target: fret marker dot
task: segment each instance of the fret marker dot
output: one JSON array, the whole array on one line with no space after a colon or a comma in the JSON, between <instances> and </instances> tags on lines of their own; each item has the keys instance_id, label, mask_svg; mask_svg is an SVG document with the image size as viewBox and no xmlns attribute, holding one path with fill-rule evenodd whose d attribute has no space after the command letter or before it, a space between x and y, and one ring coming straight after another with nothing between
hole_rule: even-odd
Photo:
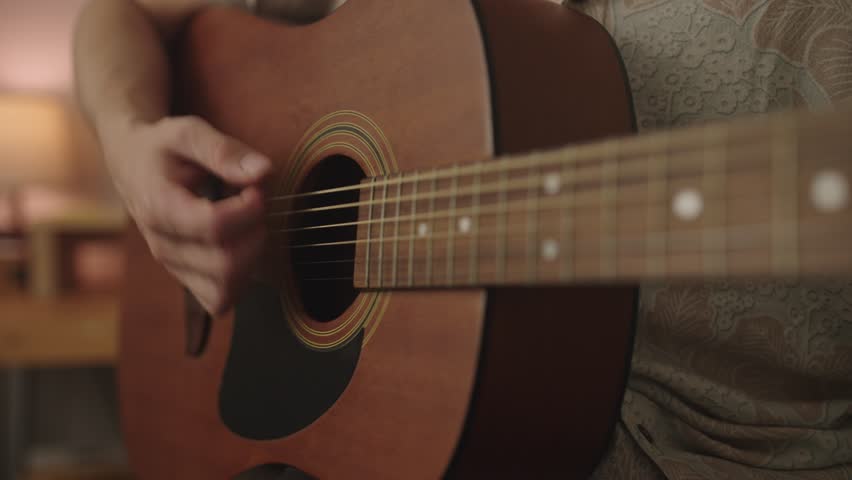
<instances>
[{"instance_id":1,"label":"fret marker dot","mask_svg":"<svg viewBox=\"0 0 852 480\"><path fill-rule=\"evenodd\" d=\"M417 233L418 237L424 237L428 235L429 233L429 227L427 223L419 223L417 229Z\"/></svg>"},{"instance_id":2,"label":"fret marker dot","mask_svg":"<svg viewBox=\"0 0 852 480\"><path fill-rule=\"evenodd\" d=\"M545 176L543 180L543 189L546 194L550 195L554 195L560 192L561 186L561 179L559 174L552 173Z\"/></svg>"},{"instance_id":3,"label":"fret marker dot","mask_svg":"<svg viewBox=\"0 0 852 480\"><path fill-rule=\"evenodd\" d=\"M703 211L704 205L702 196L696 189L685 189L676 194L673 201L673 211L677 218L686 221L691 221L697 219Z\"/></svg>"},{"instance_id":4,"label":"fret marker dot","mask_svg":"<svg viewBox=\"0 0 852 480\"><path fill-rule=\"evenodd\" d=\"M835 170L826 170L818 173L812 180L810 192L811 200L814 206L819 210L823 212L834 212L842 209L847 206L849 199L849 187L847 178L842 173Z\"/></svg>"},{"instance_id":5,"label":"fret marker dot","mask_svg":"<svg viewBox=\"0 0 852 480\"><path fill-rule=\"evenodd\" d=\"M472 227L472 222L470 217L465 216L458 219L458 231L464 234L469 233Z\"/></svg>"},{"instance_id":6,"label":"fret marker dot","mask_svg":"<svg viewBox=\"0 0 852 480\"><path fill-rule=\"evenodd\" d=\"M559 253L559 245L554 239L548 239L542 242L541 251L542 258L547 261L553 261L558 257Z\"/></svg>"}]
</instances>

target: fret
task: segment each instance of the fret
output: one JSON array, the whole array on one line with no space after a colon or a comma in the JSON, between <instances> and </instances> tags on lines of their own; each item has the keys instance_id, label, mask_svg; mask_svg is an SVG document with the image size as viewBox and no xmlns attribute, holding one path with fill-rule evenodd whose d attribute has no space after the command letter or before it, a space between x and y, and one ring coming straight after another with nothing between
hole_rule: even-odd
<instances>
[{"instance_id":1,"label":"fret","mask_svg":"<svg viewBox=\"0 0 852 480\"><path fill-rule=\"evenodd\" d=\"M395 286L397 284L399 243L399 224L401 211L401 203L402 185L404 178L404 174L400 174L397 186L394 221L394 241L392 259L392 275L391 286Z\"/></svg>"},{"instance_id":2,"label":"fret","mask_svg":"<svg viewBox=\"0 0 852 480\"><path fill-rule=\"evenodd\" d=\"M502 170L500 174L498 193L498 206L496 216L497 227L496 230L496 277L498 282L504 282L506 278L507 262L507 229L508 207L507 202L508 174L506 170Z\"/></svg>"},{"instance_id":3,"label":"fret","mask_svg":"<svg viewBox=\"0 0 852 480\"><path fill-rule=\"evenodd\" d=\"M538 268L537 242L538 196L538 189L541 182L541 176L535 167L531 167L528 171L529 186L527 191L526 206L526 252L527 258L526 273L527 281L531 283L537 278Z\"/></svg>"},{"instance_id":4,"label":"fret","mask_svg":"<svg viewBox=\"0 0 852 480\"><path fill-rule=\"evenodd\" d=\"M368 211L365 256L365 286L370 287L370 255L372 240L372 236L373 208L376 178L372 177L370 180Z\"/></svg>"},{"instance_id":5,"label":"fret","mask_svg":"<svg viewBox=\"0 0 852 480\"><path fill-rule=\"evenodd\" d=\"M852 264L843 242L848 230L846 145L824 140L847 124L826 116L819 124L800 128L790 116L779 116L764 120L693 128L681 133L665 131L639 137L497 161L489 175L469 166L455 166L383 179L365 179L359 201L356 285L362 288L432 285L490 285L603 279L716 278L726 276L834 273ZM809 188L811 205L802 203L800 188ZM510 164L516 159L529 166L523 171ZM375 261L389 270L373 272ZM408 261L408 280L402 270ZM458 176L463 168L471 174Z\"/></svg>"},{"instance_id":6,"label":"fret","mask_svg":"<svg viewBox=\"0 0 852 480\"><path fill-rule=\"evenodd\" d=\"M423 235L427 237L427 246L426 269L427 285L432 285L433 281L432 276L432 256L433 229L427 226L436 224L433 219L432 221L422 224L426 226L423 230ZM430 184L429 205L429 218L434 217L435 205L435 193L437 186L437 169L434 169Z\"/></svg>"},{"instance_id":7,"label":"fret","mask_svg":"<svg viewBox=\"0 0 852 480\"><path fill-rule=\"evenodd\" d=\"M384 247L384 238L385 224L387 199L388 181L383 181L381 205L381 210L378 227L379 233L378 247L379 247L377 264L378 276L377 286L383 286L383 281L384 265L383 261Z\"/></svg>"},{"instance_id":8,"label":"fret","mask_svg":"<svg viewBox=\"0 0 852 480\"><path fill-rule=\"evenodd\" d=\"M456 202L458 190L458 175L452 175L450 181L451 181L449 201L449 213L447 225L447 242L446 265L446 276L447 278L446 285L451 286L454 284L454 233L457 227L456 208ZM458 165L453 166L454 171L458 170Z\"/></svg>"},{"instance_id":9,"label":"fret","mask_svg":"<svg viewBox=\"0 0 852 480\"><path fill-rule=\"evenodd\" d=\"M600 226L600 272L602 277L612 277L616 275L617 265L616 235L618 160L618 143L612 142L602 161L600 207L601 211Z\"/></svg>"},{"instance_id":10,"label":"fret","mask_svg":"<svg viewBox=\"0 0 852 480\"><path fill-rule=\"evenodd\" d=\"M727 144L729 136L728 127L722 124L706 128L704 132L704 159L702 185L704 197L708 199L705 215L702 243L703 251L703 269L705 274L722 276L727 270L726 239L727 211L727 192L725 178L725 174L727 170Z\"/></svg>"},{"instance_id":11,"label":"fret","mask_svg":"<svg viewBox=\"0 0 852 480\"><path fill-rule=\"evenodd\" d=\"M472 219L471 234L469 257L469 283L474 285L477 281L478 275L478 252L479 236L480 214L479 210L481 190L481 174L478 170L473 177L473 193L471 212Z\"/></svg>"},{"instance_id":12,"label":"fret","mask_svg":"<svg viewBox=\"0 0 852 480\"><path fill-rule=\"evenodd\" d=\"M659 154L649 159L648 164L648 201L646 243L646 272L653 277L663 276L666 272L667 252L666 231L668 227L669 206L668 195L668 179L669 147L670 143L668 131L662 131L659 136L660 145Z\"/></svg>"},{"instance_id":13,"label":"fret","mask_svg":"<svg viewBox=\"0 0 852 480\"><path fill-rule=\"evenodd\" d=\"M772 121L771 169L772 241L772 263L774 272L786 274L798 273L798 214L797 210L798 194L797 136L795 118L790 113L775 117Z\"/></svg>"},{"instance_id":14,"label":"fret","mask_svg":"<svg viewBox=\"0 0 852 480\"><path fill-rule=\"evenodd\" d=\"M409 240L408 277L408 286L414 286L414 261L415 251L414 251L416 232L417 197L417 192L419 180L419 172L415 171L413 174L413 182L411 200L410 229Z\"/></svg>"},{"instance_id":15,"label":"fret","mask_svg":"<svg viewBox=\"0 0 852 480\"><path fill-rule=\"evenodd\" d=\"M566 280L573 278L574 272L574 246L571 240L573 237L573 213L572 204L574 201L574 178L575 174L573 160L575 157L575 150L571 149L566 152L566 159L561 168L561 181L564 185L562 197L563 201L562 211L560 217L560 239L562 260L560 264L560 280Z\"/></svg>"}]
</instances>

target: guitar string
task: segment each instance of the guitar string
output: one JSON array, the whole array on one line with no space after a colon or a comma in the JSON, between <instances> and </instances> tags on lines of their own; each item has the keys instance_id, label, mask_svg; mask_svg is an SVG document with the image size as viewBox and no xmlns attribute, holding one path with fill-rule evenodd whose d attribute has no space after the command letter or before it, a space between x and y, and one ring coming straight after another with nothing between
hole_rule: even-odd
<instances>
[{"instance_id":1,"label":"guitar string","mask_svg":"<svg viewBox=\"0 0 852 480\"><path fill-rule=\"evenodd\" d=\"M555 210L572 208L595 207L599 205L599 188L589 188L582 194L572 191L548 197L538 202L538 208L534 211L540 213ZM480 217L471 221L481 221L482 214L506 214L519 212L534 213L529 208L529 203L525 197L504 202L488 203L481 203L475 209ZM443 220L457 219L473 212L474 207L452 210L446 209L416 214L413 218L417 220L429 220L434 223ZM342 228L377 223L377 220L361 220L357 221L308 227L305 229L316 230L322 228ZM732 198L728 196L703 196L702 201L709 204L720 200L725 201L742 200L742 196ZM412 219L412 215L401 215L383 219L384 223L392 224ZM646 208L668 209L668 201L665 208L659 203L637 202L630 204L635 207L642 206ZM284 229L270 232L275 235L281 235L297 231L297 229Z\"/></svg>"},{"instance_id":2,"label":"guitar string","mask_svg":"<svg viewBox=\"0 0 852 480\"><path fill-rule=\"evenodd\" d=\"M296 245L278 245L279 249L297 250L350 245L376 244L377 245L400 240L409 240L412 236L415 240L444 239L449 235L450 229L431 233L427 236L406 235L382 238L380 242L378 238L348 240ZM685 232L643 232L641 236L645 238L649 236L665 236L669 238L678 235L702 235L706 233L723 233L727 232L732 235L740 228L762 228L767 223L752 223L754 224L723 227L701 227L700 230ZM824 226L824 224L833 225L837 222L830 222L826 219L816 221L784 222L795 224L801 227L807 227ZM456 237L460 239L480 239L483 235L487 238L498 233L498 230L481 230L478 236ZM517 230L505 232L506 236L512 237L517 236L525 236L526 232ZM601 240L609 237L598 237L587 241L590 243L600 244ZM798 232L800 237L811 232ZM518 222L513 225L526 225L526 222ZM452 229L453 235L457 235L457 231ZM838 231L844 231L841 226ZM622 241L616 238L616 242Z\"/></svg>"},{"instance_id":3,"label":"guitar string","mask_svg":"<svg viewBox=\"0 0 852 480\"><path fill-rule=\"evenodd\" d=\"M597 201L596 189L584 196L579 196L573 192L545 199L536 211L540 214L549 210L573 207L597 206ZM492 205L484 207L481 204L478 208L479 213L509 214L519 211L529 211L527 199L517 199L505 205ZM452 215L447 214L448 210L420 214L414 217L423 220L430 219L437 223L444 219L449 226L449 219L455 219L473 209L456 209L456 213ZM374 239L364 239L359 241L341 242L329 242L284 246L291 249L365 243L379 243ZM704 196L702 200L712 205L713 201L722 199L728 202L750 203L755 197L741 196L736 197L722 196L717 198ZM630 206L638 207L643 204L645 209L668 210L668 206L664 207L659 204L640 203L634 203ZM352 226L372 222L363 221L359 222L350 222L325 226L326 228ZM427 237L412 236L406 237L388 237L386 241L407 240L414 240ZM410 215L383 219L387 223L413 218ZM281 234L288 233L288 229L273 233ZM705 227L701 233L705 233L709 230ZM435 239L435 233L429 234ZM485 235L480 230L479 235ZM707 174L702 174L703 178ZM570 199L566 199L570 194ZM757 197L758 201L762 197ZM498 232L488 232L489 234Z\"/></svg>"},{"instance_id":4,"label":"guitar string","mask_svg":"<svg viewBox=\"0 0 852 480\"><path fill-rule=\"evenodd\" d=\"M368 200L294 210L272 212L266 213L266 218L278 218L300 214L324 212L370 206L384 205L398 201L396 197ZM601 172L587 170L569 175L554 172L549 175L557 175L560 179L560 188L562 188L561 181L566 177L572 180L566 187L571 187L586 183L590 183L601 178ZM451 189L437 190L429 194L417 195L419 199L423 200L445 198L462 194L466 195L476 193L471 186L454 193ZM659 160L649 160L648 163L628 165L619 168L620 173L645 173L650 165L660 164ZM740 171L734 167L739 166L761 164L759 160L754 160L754 155L742 155L746 158L735 165L727 161L725 172ZM548 177L548 173L536 177L534 181L528 179L518 180L508 183L513 187L528 188ZM500 182L479 184L479 193L498 193L502 190ZM700 163L702 174L704 174L704 158L690 158L682 160L675 159L679 161L678 167L682 168L689 165ZM685 172L669 168L666 175L676 179ZM414 195L405 195L398 200L406 202L415 199ZM768 170L769 158L764 162ZM626 178L622 175L615 179Z\"/></svg>"},{"instance_id":5,"label":"guitar string","mask_svg":"<svg viewBox=\"0 0 852 480\"><path fill-rule=\"evenodd\" d=\"M496 207L493 203L480 204L480 208L455 209L455 215L449 214L449 210L437 210L405 215L395 212L397 216L380 219L372 219L294 227L274 230L275 234L293 233L355 226L386 222L397 222L411 220L416 220L453 218L470 213L492 213L494 209L502 211L503 205L498 201ZM548 195L543 199L545 203L553 206L578 207L599 205L600 187L592 186L585 188L572 188L589 182L567 185L566 192ZM698 177L716 179L724 179L732 171L729 169L718 172L703 170L699 173L693 172L688 175L683 172L666 180L657 180L633 176L618 178L620 188L639 187L650 186L661 182ZM514 183L513 187L531 187L541 182L537 180L525 180ZM527 198L508 201L507 205L526 203ZM738 173L754 172L760 169L739 169ZM418 195L418 199L427 200L434 197ZM466 195L461 199L473 199L475 194ZM506 193L521 193L521 188ZM573 178L572 174L567 174L560 178ZM505 191L501 189L490 193L499 193ZM405 202L406 209L412 202ZM637 180L628 183L623 180ZM588 201L582 202L575 201L579 199ZM395 200L392 196L389 200Z\"/></svg>"},{"instance_id":6,"label":"guitar string","mask_svg":"<svg viewBox=\"0 0 852 480\"><path fill-rule=\"evenodd\" d=\"M389 199L360 201L294 210L269 211L265 215L269 218L283 217L300 214L346 209L372 205L376 206L389 203ZM619 167L619 171L624 171L628 173L647 172L647 162L654 162L653 157L643 156L648 161L640 164L634 161L628 161ZM601 173L594 167L590 166L586 168L577 168L572 178L583 180L600 180ZM705 157L668 155L670 159L680 167L699 163L703 168ZM734 166L738 163L754 163L755 155L747 155L743 149L737 155L745 158L736 162L730 155L726 163L729 167ZM453 194L452 189L440 189L427 195L418 195L417 198L424 199L429 199L431 194L435 198L447 198ZM500 181L480 184L480 192L485 193L494 193L500 190ZM381 181L367 183L365 188L373 188L388 183ZM747 146L752 149L757 148L759 153L762 143L754 142ZM414 199L414 195L407 195L400 198L401 201L408 201ZM467 188L457 193L473 193L472 188ZM539 181L548 176L548 172L535 178ZM564 176L554 172L549 175L559 175L561 180ZM522 187L529 187L529 183L524 183ZM528 179L531 175L525 175ZM397 201L394 197L391 201ZM515 184L520 184L518 180Z\"/></svg>"},{"instance_id":7,"label":"guitar string","mask_svg":"<svg viewBox=\"0 0 852 480\"><path fill-rule=\"evenodd\" d=\"M770 225L765 223L742 225L727 227L702 227L698 230L674 232L647 232L637 233L627 236L615 236L620 247L646 245L648 236L664 236L675 245L693 245L697 242L692 238L706 233L723 232L729 237L733 236L733 242L740 241L740 247L754 238L745 236ZM316 261L295 262L295 265L305 266L329 264L347 264L352 263L361 264L365 263L355 258ZM458 241L476 242L481 245L483 240L494 240L490 235L495 230L485 230L482 235L466 237L458 237ZM601 238L580 241L574 240L572 246L588 244L600 245ZM525 232L515 231L505 233L509 237L519 237L524 236ZM440 239L445 237L444 230L436 232L435 236ZM489 252L488 255L479 255L478 258L493 258L493 252ZM519 226L524 222L516 222L508 225ZM805 233L803 237L812 236L813 231ZM600 251L589 247L588 251L597 253ZM801 226L807 225L808 222L796 223ZM409 250L408 256L421 258L417 255L411 255ZM417 237L416 240L427 240L423 237ZM738 250L735 244L730 250ZM278 246L283 250L289 246ZM674 248L679 252L684 251L680 248ZM706 248L702 247L701 252L706 252ZM818 222L810 222L812 227ZM399 256L403 258L408 258L404 255ZM821 228L826 224L819 224ZM801 232L798 237L803 238ZM393 237L387 241L394 241ZM329 245L319 245L318 247Z\"/></svg>"},{"instance_id":8,"label":"guitar string","mask_svg":"<svg viewBox=\"0 0 852 480\"><path fill-rule=\"evenodd\" d=\"M750 128L764 129L742 139L743 144L762 143L766 140L774 138L774 131L770 128L773 122L780 122L796 112L781 112L771 116L765 116L738 121L733 125L719 123L693 128L684 128L667 132L657 132L639 136L628 136L614 137L609 140L583 143L558 149L544 150L517 155L505 155L489 161L482 161L458 165L457 173L450 168L431 169L427 172L422 170L413 170L407 173L417 173L419 180L425 180L449 178L458 173L463 176L507 170L523 169L528 167L603 161L601 155L611 149L617 143L619 152L628 152L631 146L636 151L649 146L663 144L665 137L678 135L683 138L671 138L678 142L692 135L701 138L710 138L708 132L715 130L723 130L726 135L715 137L727 139L719 145L707 145L706 141L686 144L683 148L671 149L668 154L698 151L731 144L730 132L734 126L739 127L739 131ZM387 183L391 185L405 181L401 175L384 176L385 180L371 184L364 183L295 194L282 195L268 198L267 202L290 200L341 192L367 189ZM654 152L644 152L623 154L620 159L628 161L650 156ZM811 125L801 124L799 136Z\"/></svg>"},{"instance_id":9,"label":"guitar string","mask_svg":"<svg viewBox=\"0 0 852 480\"><path fill-rule=\"evenodd\" d=\"M628 255L621 251L618 256L618 260L637 259L670 258L674 256L716 254L745 254L751 251L766 251L766 245L752 245L754 238L758 237L762 239L768 235L773 225L768 223L732 227L724 230L734 237L726 248L700 248L693 250L678 248L671 248L672 244L677 245L695 245L701 242L687 237L699 237L709 230L670 233L668 234L653 233L650 235L666 235L671 242L666 253L650 255L644 254ZM843 230L835 224L828 225L824 222L819 225L823 229L814 229L815 222L798 223L800 227L809 227L799 234L800 238L816 237L823 238L826 233L832 233ZM648 234L644 234L615 240L616 246L623 248L627 245L645 245ZM576 254L575 258L581 257L585 254L596 257L600 252L599 247L584 249L572 248L572 253ZM352 280L354 277L320 277L305 279L310 281L333 280ZM835 249L822 249L826 251L843 253L847 251L845 246L839 246ZM361 266L365 263L354 259L339 262L352 263L357 267ZM414 255L415 263L424 264L428 262L421 256ZM495 260L487 250L487 254L479 255L476 259L482 259ZM443 256L435 256L431 262L443 262L447 258ZM525 260L526 255L516 255L511 257ZM527 270L518 270L516 275L525 275ZM530 250L520 248L515 251L521 251L525 254ZM414 275L423 274L423 270L415 270ZM583 243L598 243L592 239ZM458 272L459 277L468 272ZM521 232L512 236L525 235ZM408 256L400 256L404 261ZM575 242L574 247L582 244ZM387 270L386 263L382 270ZM507 275L511 276L512 272L508 271ZM454 272L453 277L457 276Z\"/></svg>"}]
</instances>

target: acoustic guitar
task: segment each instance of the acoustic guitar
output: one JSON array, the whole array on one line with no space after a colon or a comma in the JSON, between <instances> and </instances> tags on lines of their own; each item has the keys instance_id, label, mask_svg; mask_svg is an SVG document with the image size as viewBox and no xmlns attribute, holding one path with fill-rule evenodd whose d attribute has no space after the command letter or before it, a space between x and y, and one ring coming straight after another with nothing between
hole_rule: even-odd
<instances>
[{"instance_id":1,"label":"acoustic guitar","mask_svg":"<svg viewBox=\"0 0 852 480\"><path fill-rule=\"evenodd\" d=\"M177 46L176 113L199 115L278 162L266 204L270 244L264 267L230 314L208 319L151 255L138 232L129 234L128 283L124 300L119 377L123 427L132 465L141 479L227 479L265 465L291 465L317 478L584 478L601 458L618 415L630 362L639 281L648 280L840 275L852 272L852 212L849 207L851 112L778 114L635 137L630 93L617 49L603 28L587 16L543 0L445 0L411 1L350 0L327 18L308 25L281 24L222 7L204 10L191 21Z\"/></svg>"}]
</instances>

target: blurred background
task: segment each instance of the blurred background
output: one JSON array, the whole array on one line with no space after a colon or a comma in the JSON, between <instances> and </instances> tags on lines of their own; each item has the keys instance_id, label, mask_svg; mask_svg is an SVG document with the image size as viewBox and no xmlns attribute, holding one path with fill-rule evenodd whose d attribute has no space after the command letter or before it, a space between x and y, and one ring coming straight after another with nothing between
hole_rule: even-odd
<instances>
[{"instance_id":1,"label":"blurred background","mask_svg":"<svg viewBox=\"0 0 852 480\"><path fill-rule=\"evenodd\" d=\"M125 453L121 443L114 375L117 345L118 292L122 266L121 236L126 221L102 163L97 143L78 109L74 96L71 51L71 40L75 19L85 0L0 0L0 480L71 479L128 479Z\"/></svg>"}]
</instances>

